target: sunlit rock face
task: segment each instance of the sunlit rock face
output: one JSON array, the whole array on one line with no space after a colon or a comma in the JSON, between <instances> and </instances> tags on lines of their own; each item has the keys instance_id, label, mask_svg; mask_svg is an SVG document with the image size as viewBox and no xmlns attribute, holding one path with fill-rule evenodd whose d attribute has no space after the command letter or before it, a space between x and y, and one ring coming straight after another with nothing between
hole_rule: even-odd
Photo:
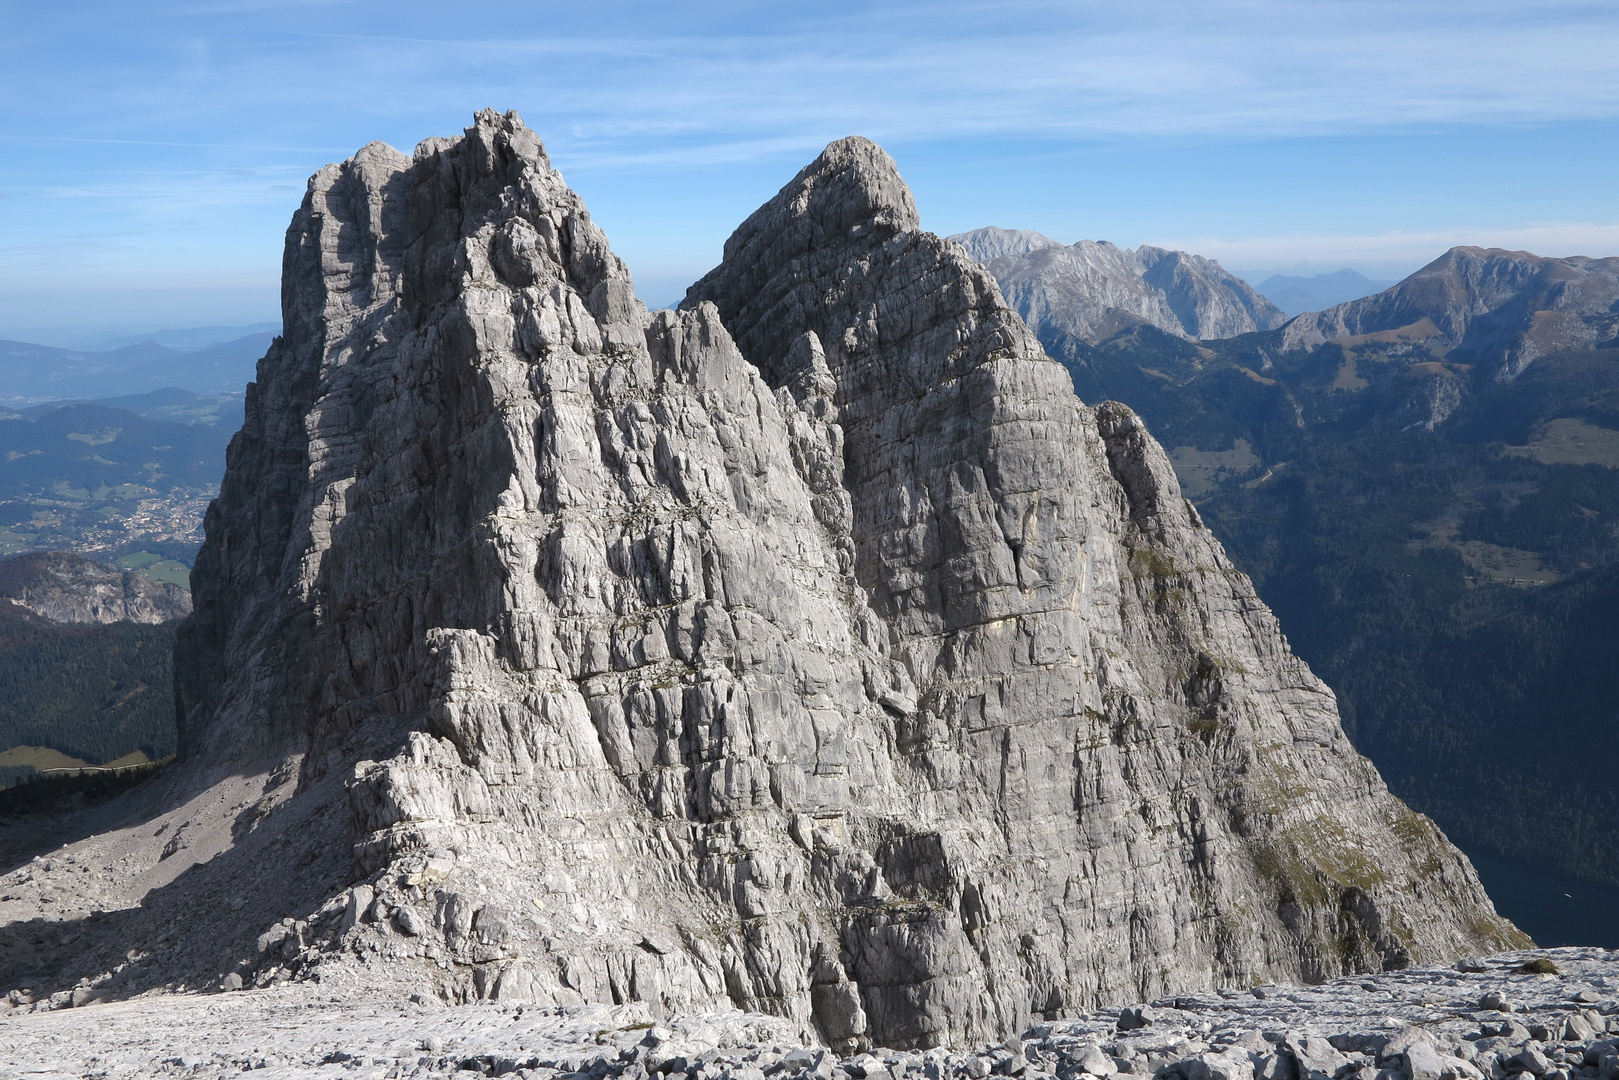
<instances>
[{"instance_id":1,"label":"sunlit rock face","mask_svg":"<svg viewBox=\"0 0 1619 1080\"><path fill-rule=\"evenodd\" d=\"M172 584L152 581L135 572L99 563L67 551L28 552L0 560L0 604L14 605L56 623L101 623L132 622L154 625L182 618L192 610L188 591Z\"/></svg>"},{"instance_id":2,"label":"sunlit rock face","mask_svg":"<svg viewBox=\"0 0 1619 1080\"><path fill-rule=\"evenodd\" d=\"M1147 246L1126 250L1106 241L1083 240L1066 246L1032 231L986 227L950 237L992 272L1006 300L1044 341L1060 336L1090 345L1144 324L1188 340L1224 338L1279 327L1288 320L1281 310L1215 261L1189 253Z\"/></svg>"},{"instance_id":3,"label":"sunlit rock face","mask_svg":"<svg viewBox=\"0 0 1619 1080\"><path fill-rule=\"evenodd\" d=\"M1282 349L1309 349L1331 341L1349 348L1376 343L1394 355L1408 355L1417 363L1454 354L1454 358L1483 364L1494 379L1509 382L1540 357L1566 348L1611 347L1619 340L1619 258L1547 258L1520 251L1460 246L1453 249L1387 290L1292 319L1281 334Z\"/></svg>"},{"instance_id":4,"label":"sunlit rock face","mask_svg":"<svg viewBox=\"0 0 1619 1080\"><path fill-rule=\"evenodd\" d=\"M282 968L333 977L385 937L395 967L447 997L768 1011L841 1048L959 1043L1008 1033L1035 1018L1192 987L1317 978L1491 949L1518 939L1490 906L1464 857L1392 796L1341 733L1332 695L1287 648L1272 617L1183 498L1161 449L1127 408L1083 404L981 267L953 243L924 232L892 160L865 139L838 141L739 228L678 312L645 310L625 268L516 114L481 113L462 138L428 140L409 158L377 143L317 174L288 234L283 290L286 334L263 360L193 580L197 606L179 654L186 770L220 775L267 758L297 763L300 799L324 799L341 777L359 884L320 919L267 945Z\"/></svg>"}]
</instances>

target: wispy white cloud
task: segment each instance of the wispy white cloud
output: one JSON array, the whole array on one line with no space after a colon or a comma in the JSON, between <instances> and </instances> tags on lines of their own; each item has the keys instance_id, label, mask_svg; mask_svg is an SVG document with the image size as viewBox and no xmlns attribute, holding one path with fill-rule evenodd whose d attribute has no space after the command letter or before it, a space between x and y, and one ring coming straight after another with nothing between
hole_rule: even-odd
<instances>
[{"instance_id":1,"label":"wispy white cloud","mask_svg":"<svg viewBox=\"0 0 1619 1080\"><path fill-rule=\"evenodd\" d=\"M1619 117L1619 11L1554 0L1527 14L1519 3L1387 2L1380 0L1224 0L1195 4L1164 0L1129 3L908 4L830 14L808 26L788 19L769 29L609 36L549 27L538 33L509 30L498 36L330 35L311 50L268 49L261 56L268 64L299 56L389 85L396 106L425 109L446 97L538 105L542 127L587 166L684 164L679 148L625 147L624 142L698 139L705 153L766 154L855 130L890 139L1007 135L1102 137L1314 134L1434 124L1524 122ZM332 104L354 86L283 78L270 95Z\"/></svg>"},{"instance_id":2,"label":"wispy white cloud","mask_svg":"<svg viewBox=\"0 0 1619 1080\"><path fill-rule=\"evenodd\" d=\"M1187 145L1179 194L1219 200L1216 180L1199 191L1199 145L1468 129L1487 134L1522 126L1619 122L1619 6L1576 0L1038 0L783 0L779 3L598 1L591 5L412 0L197 0L135 5L96 0L81 5L0 6L0 181L9 196L0 215L1 261L15 268L35 259L76 272L153 263L176 267L190 259L199 278L256 259L273 276L286 219L309 172L380 137L406 150L422 136L454 133L478 106L520 109L570 177L585 185L645 186L644 208L683 178L780 170L782 180L832 138L857 132L891 144L948 146L987 157L1007 141ZM1334 222L1298 230L1253 210L1233 216L1226 232L1144 206L1128 216L1136 235L1207 253L1235 266L1325 260L1421 263L1454 243L1491 243L1555 252L1619 250L1600 207L1526 204L1477 217L1503 226L1473 231L1448 219L1394 233L1373 204L1334 208ZM700 264L729 227L706 223L669 232L645 253L654 266ZM1393 161L1424 192L1443 187L1444 177ZM1555 216L1596 225L1525 225ZM1070 165L1030 165L1055 174Z\"/></svg>"},{"instance_id":3,"label":"wispy white cloud","mask_svg":"<svg viewBox=\"0 0 1619 1080\"><path fill-rule=\"evenodd\" d=\"M331 7L312 31L300 5L226 5L226 17L185 23L192 32L161 40L139 55L109 57L80 83L46 80L47 91L58 100L120 104L155 122L219 123L234 117L285 119L324 111L356 117L439 114L445 101L520 105L580 166L683 166L682 148L629 144L692 140L729 158L794 149L854 130L889 139L1019 135L1105 137L1314 134L1439 124L1524 122L1619 117L1619 8L1564 0L1525 5L1517 0L1232 0L1051 3L1030 1L989 4L935 2L874 5L779 5L775 19L701 19L690 5L621 6L621 19L594 19L512 7L399 5L378 19Z\"/></svg>"}]
</instances>

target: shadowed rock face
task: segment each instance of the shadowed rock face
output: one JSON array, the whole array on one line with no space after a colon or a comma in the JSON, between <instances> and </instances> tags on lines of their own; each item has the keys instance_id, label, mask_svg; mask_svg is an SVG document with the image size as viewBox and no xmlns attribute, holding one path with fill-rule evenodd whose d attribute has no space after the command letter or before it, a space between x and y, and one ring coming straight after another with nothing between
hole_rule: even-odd
<instances>
[{"instance_id":1,"label":"shadowed rock face","mask_svg":"<svg viewBox=\"0 0 1619 1080\"><path fill-rule=\"evenodd\" d=\"M411 927L399 968L452 1000L647 1001L656 1009L738 1006L787 1016L808 1036L841 1045L932 1045L995 1036L1045 1016L1182 989L1402 966L1522 940L1493 910L1462 855L1394 798L1341 734L1331 694L1288 650L1272 618L1182 497L1164 454L1127 408L1084 406L980 266L954 244L919 230L912 198L886 154L860 138L837 142L740 227L679 312L646 312L626 270L517 116L482 112L463 138L426 141L411 160L377 144L316 175L287 235L284 336L262 362L195 573L197 610L179 652L187 770L206 778L263 758L300 762L302 800L319 799L343 773L356 860L364 877L342 926L275 939L290 969L320 961L324 985L389 925Z\"/></svg>"},{"instance_id":2,"label":"shadowed rock face","mask_svg":"<svg viewBox=\"0 0 1619 1080\"><path fill-rule=\"evenodd\" d=\"M128 622L156 624L183 617L191 612L190 594L179 586L151 581L134 572L107 566L69 552L34 552L0 560L0 602L9 602L58 623L101 623Z\"/></svg>"},{"instance_id":3,"label":"shadowed rock face","mask_svg":"<svg viewBox=\"0 0 1619 1080\"><path fill-rule=\"evenodd\" d=\"M1065 334L1090 345L1144 322L1179 337L1195 340L1221 338L1280 327L1286 316L1246 282L1225 271L1217 262L1187 253L1148 246L1125 250L1105 241L1084 240L1067 247L1035 232L987 227L950 237L993 273L1006 300L1038 335Z\"/></svg>"}]
</instances>

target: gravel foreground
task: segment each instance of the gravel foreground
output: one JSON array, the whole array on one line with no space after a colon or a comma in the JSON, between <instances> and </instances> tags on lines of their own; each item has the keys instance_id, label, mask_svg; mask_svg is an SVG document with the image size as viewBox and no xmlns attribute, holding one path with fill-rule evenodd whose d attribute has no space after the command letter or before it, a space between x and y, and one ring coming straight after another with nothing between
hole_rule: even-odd
<instances>
[{"instance_id":1,"label":"gravel foreground","mask_svg":"<svg viewBox=\"0 0 1619 1080\"><path fill-rule=\"evenodd\" d=\"M737 1012L653 1019L640 1004L575 1008L331 1001L309 986L191 996L155 996L70 1009L15 1008L0 1017L0 1075L41 1078L219 1076L392 1078L497 1075L558 1080L940 1080L996 1076L1205 1080L1619 1080L1619 952L1584 947L1507 953L1458 965L1345 978L1310 987L1273 986L1186 995L1035 1025L1017 1039L968 1051L874 1051L845 1059L794 1042L790 1026L778 1018Z\"/></svg>"}]
</instances>

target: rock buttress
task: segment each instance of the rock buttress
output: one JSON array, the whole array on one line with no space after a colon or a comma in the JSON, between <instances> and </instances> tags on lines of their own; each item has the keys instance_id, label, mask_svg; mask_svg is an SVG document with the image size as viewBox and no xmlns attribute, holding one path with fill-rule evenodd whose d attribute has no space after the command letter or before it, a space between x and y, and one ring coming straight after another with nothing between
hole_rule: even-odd
<instances>
[{"instance_id":1,"label":"rock buttress","mask_svg":"<svg viewBox=\"0 0 1619 1080\"><path fill-rule=\"evenodd\" d=\"M742 227L680 312L646 312L623 265L517 116L483 112L461 138L429 140L409 159L377 144L317 175L287 237L285 334L262 363L194 577L197 612L182 641L179 678L188 769L228 771L255 755L284 755L313 799L341 772L358 873L346 916L276 940L277 964L336 975L370 948L453 1000L642 1001L655 1011L733 1005L787 1016L807 1035L844 1047L956 1043L1006 1034L1032 1018L1197 986L1313 977L1483 949L1510 939L1461 855L1393 798L1340 732L1331 695L1286 648L1272 618L1181 497L1163 453L1126 409L1083 406L984 273L954 245L919 231L909 193L884 153L859 139L836 144Z\"/></svg>"},{"instance_id":2,"label":"rock buttress","mask_svg":"<svg viewBox=\"0 0 1619 1080\"><path fill-rule=\"evenodd\" d=\"M887 633L881 646L908 693L893 717L895 767L915 832L937 836L930 898L960 917L925 927L930 943L916 952L943 959L898 981L884 973L900 917L870 912L843 932L874 1022L913 1038L971 1010L957 995L983 985L1006 1019L1020 1004L1046 1014L1193 985L1231 985L1264 977L1311 980L1437 958L1522 938L1495 915L1467 862L1430 823L1395 800L1341 732L1332 695L1289 650L1270 614L1183 497L1164 453L1125 406L1086 407L1000 296L992 278L955 244L917 230L915 208L890 159L871 142L839 141L732 234L723 264L690 289L686 306L712 302L743 352L772 382L787 378L800 337L820 343L842 426L857 581ZM949 969L957 956L972 957L968 979Z\"/></svg>"}]
</instances>

